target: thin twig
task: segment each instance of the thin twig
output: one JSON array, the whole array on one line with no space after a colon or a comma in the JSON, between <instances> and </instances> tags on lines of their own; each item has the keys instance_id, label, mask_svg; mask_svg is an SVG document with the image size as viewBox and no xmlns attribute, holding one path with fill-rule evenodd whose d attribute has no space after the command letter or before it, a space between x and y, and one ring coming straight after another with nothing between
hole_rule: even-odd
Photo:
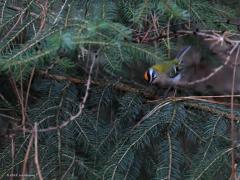
<instances>
[{"instance_id":1,"label":"thin twig","mask_svg":"<svg viewBox=\"0 0 240 180\"><path fill-rule=\"evenodd\" d=\"M64 180L67 174L70 170L74 164L75 162L75 155L72 159L72 161L70 165L66 171L61 178L61 180Z\"/></svg>"},{"instance_id":2,"label":"thin twig","mask_svg":"<svg viewBox=\"0 0 240 180\"><path fill-rule=\"evenodd\" d=\"M30 151L32 147L33 143L34 136L33 133L29 142L27 150L23 161L23 165L21 180L24 180L25 178L27 166L28 158L29 160Z\"/></svg>"},{"instance_id":3,"label":"thin twig","mask_svg":"<svg viewBox=\"0 0 240 180\"><path fill-rule=\"evenodd\" d=\"M53 23L54 24L56 24L64 8L65 7L68 0L65 0L65 1L60 10Z\"/></svg>"},{"instance_id":4,"label":"thin twig","mask_svg":"<svg viewBox=\"0 0 240 180\"><path fill-rule=\"evenodd\" d=\"M22 65L20 65L20 100L21 104L20 102L21 107L22 123L21 123L23 127L23 129L26 129L26 124L25 126L26 122L26 109L24 105L24 97L23 92L24 94L23 89L23 81L22 72L23 74L22 70L23 72L22 67ZM25 132L23 132L23 133L25 137Z\"/></svg>"},{"instance_id":5,"label":"thin twig","mask_svg":"<svg viewBox=\"0 0 240 180\"><path fill-rule=\"evenodd\" d=\"M171 180L171 176L172 166L172 148L171 137L168 131L167 135L168 139L169 151L169 161L168 165L169 163L168 168L168 180Z\"/></svg>"},{"instance_id":6,"label":"thin twig","mask_svg":"<svg viewBox=\"0 0 240 180\"><path fill-rule=\"evenodd\" d=\"M25 117L26 113L25 114L24 100L22 94L22 92L20 93L17 86L15 79L13 77L11 72L9 72L9 79L12 87L16 95L19 102L21 108L22 122L23 129L23 133L25 133L25 121L26 115Z\"/></svg>"},{"instance_id":7,"label":"thin twig","mask_svg":"<svg viewBox=\"0 0 240 180\"><path fill-rule=\"evenodd\" d=\"M226 37L224 35L222 36L218 34L214 33L215 34L198 33L198 35L204 36L210 38L208 39L215 40L217 42L222 44L222 43L226 42L231 43L232 47L233 46L231 50L226 58L225 62L223 64L216 68L208 75L199 79L189 82L181 82L181 81L176 83L176 85L185 86L193 85L204 82L208 80L219 72L227 65L228 65L231 60L231 56L235 50L239 45L240 41L233 40Z\"/></svg>"},{"instance_id":8,"label":"thin twig","mask_svg":"<svg viewBox=\"0 0 240 180\"><path fill-rule=\"evenodd\" d=\"M23 9L21 13L16 22L12 27L3 38L2 38L0 42L3 42L4 39L9 36L10 33L16 28L20 21L21 23L23 16L27 10L33 2L33 0L27 5L28 6L24 9Z\"/></svg>"},{"instance_id":9,"label":"thin twig","mask_svg":"<svg viewBox=\"0 0 240 180\"><path fill-rule=\"evenodd\" d=\"M30 90L33 78L35 71L35 65L32 70L28 84L28 86L25 99L25 107L27 113L28 100L29 96L29 94Z\"/></svg>"},{"instance_id":10,"label":"thin twig","mask_svg":"<svg viewBox=\"0 0 240 180\"><path fill-rule=\"evenodd\" d=\"M94 55L93 58L91 66L89 72L88 80L87 81L85 94L83 98L82 102L79 103L79 107L77 108L79 108L78 112L74 115L71 115L70 118L57 127L50 127L45 129L41 129L37 131L40 132L47 132L55 130L64 128L66 126L71 122L78 118L82 113L85 106L85 104L87 100L89 93L91 82L91 76L95 62L96 58Z\"/></svg>"},{"instance_id":11,"label":"thin twig","mask_svg":"<svg viewBox=\"0 0 240 180\"><path fill-rule=\"evenodd\" d=\"M2 99L7 105L11 105L10 104L6 98L4 97L2 93L0 93L0 99Z\"/></svg>"},{"instance_id":12,"label":"thin twig","mask_svg":"<svg viewBox=\"0 0 240 180\"><path fill-rule=\"evenodd\" d=\"M47 13L49 6L48 0L46 1L45 2L44 7L43 5L39 3L39 5L42 9L41 14L40 18L41 16L40 26L37 34L38 34L44 29L46 22Z\"/></svg>"},{"instance_id":13,"label":"thin twig","mask_svg":"<svg viewBox=\"0 0 240 180\"><path fill-rule=\"evenodd\" d=\"M16 136L12 135L10 136L11 142L11 149L12 163L12 167L14 167L15 157L15 146L14 137ZM13 176L14 172L14 168L12 168L11 173ZM12 175L10 179L12 180L13 178L13 177Z\"/></svg>"},{"instance_id":14,"label":"thin twig","mask_svg":"<svg viewBox=\"0 0 240 180\"><path fill-rule=\"evenodd\" d=\"M34 147L35 151L34 162L35 162L37 173L40 180L43 180L43 176L42 175L39 161L38 156L38 136L37 127L37 123L34 123L34 132L33 130L34 136L34 145L35 149Z\"/></svg>"},{"instance_id":15,"label":"thin twig","mask_svg":"<svg viewBox=\"0 0 240 180\"><path fill-rule=\"evenodd\" d=\"M1 17L0 24L4 23L3 22L3 19L4 11L6 4L7 0L5 0L4 4L3 5L1 13Z\"/></svg>"},{"instance_id":16,"label":"thin twig","mask_svg":"<svg viewBox=\"0 0 240 180\"><path fill-rule=\"evenodd\" d=\"M9 5L5 7L8 9L12 9L10 10L22 12L24 9L20 7L14 6L13 5L11 6ZM34 17L37 18L39 17L39 15L33 12L30 12L29 14ZM6 1L7 1L8 0L6 0Z\"/></svg>"}]
</instances>

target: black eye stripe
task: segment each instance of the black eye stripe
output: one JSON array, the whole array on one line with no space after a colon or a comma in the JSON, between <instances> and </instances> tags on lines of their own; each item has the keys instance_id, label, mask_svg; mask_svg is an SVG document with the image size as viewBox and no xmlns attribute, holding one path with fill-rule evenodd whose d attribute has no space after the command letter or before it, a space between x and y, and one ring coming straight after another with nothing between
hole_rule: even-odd
<instances>
[{"instance_id":1,"label":"black eye stripe","mask_svg":"<svg viewBox=\"0 0 240 180\"><path fill-rule=\"evenodd\" d=\"M151 79L150 71L147 72L148 81L151 82L152 78Z\"/></svg>"}]
</instances>

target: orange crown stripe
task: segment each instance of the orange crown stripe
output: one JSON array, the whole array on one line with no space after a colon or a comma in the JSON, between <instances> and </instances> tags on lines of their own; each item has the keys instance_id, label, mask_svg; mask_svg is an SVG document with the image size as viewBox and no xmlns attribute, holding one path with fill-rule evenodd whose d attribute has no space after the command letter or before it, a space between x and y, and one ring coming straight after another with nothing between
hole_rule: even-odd
<instances>
[{"instance_id":1,"label":"orange crown stripe","mask_svg":"<svg viewBox=\"0 0 240 180\"><path fill-rule=\"evenodd\" d=\"M144 74L144 79L147 81L149 81L148 74L147 70Z\"/></svg>"}]
</instances>

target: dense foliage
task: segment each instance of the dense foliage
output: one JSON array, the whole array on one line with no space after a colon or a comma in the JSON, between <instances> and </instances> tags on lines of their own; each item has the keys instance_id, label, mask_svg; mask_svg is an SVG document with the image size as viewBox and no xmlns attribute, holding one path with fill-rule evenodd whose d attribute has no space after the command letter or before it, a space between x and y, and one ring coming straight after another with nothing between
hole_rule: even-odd
<instances>
[{"instance_id":1,"label":"dense foliage","mask_svg":"<svg viewBox=\"0 0 240 180\"><path fill-rule=\"evenodd\" d=\"M228 179L231 173L231 158L232 144L230 132L231 122L230 117L231 109L228 103L222 103L194 98L163 98L165 90L147 84L143 79L143 73L150 65L165 61L175 53L180 37L168 35L179 30L230 30L238 33L238 26L232 19L237 17L239 2L231 2L203 0L130 0L83 0L79 1L73 0L58 1L52 0L25 1L3 0L0 3L0 84L0 127L1 131L0 158L0 179L8 179L14 175L29 178L33 176L46 179L130 179ZM236 108L234 112L235 126L239 127L240 113ZM195 95L194 93L185 89L178 96ZM196 43L193 37L179 43ZM236 144L236 164L238 158L239 144Z\"/></svg>"}]
</instances>

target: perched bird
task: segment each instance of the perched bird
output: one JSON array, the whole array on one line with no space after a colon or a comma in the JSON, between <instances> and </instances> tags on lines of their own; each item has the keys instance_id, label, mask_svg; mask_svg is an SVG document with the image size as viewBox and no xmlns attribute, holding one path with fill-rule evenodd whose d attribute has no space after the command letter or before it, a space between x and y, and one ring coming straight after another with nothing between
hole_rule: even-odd
<instances>
[{"instance_id":1,"label":"perched bird","mask_svg":"<svg viewBox=\"0 0 240 180\"><path fill-rule=\"evenodd\" d=\"M179 71L183 65L183 58L186 53L191 49L191 46L187 46L179 51L175 58L173 60L154 65L147 70L144 74L144 78L148 83L153 84L154 84L154 80L161 77L162 79L166 78L166 81L168 78L172 78L171 80L175 81L179 80L180 76L180 74L178 74Z\"/></svg>"},{"instance_id":2,"label":"perched bird","mask_svg":"<svg viewBox=\"0 0 240 180\"><path fill-rule=\"evenodd\" d=\"M238 47L230 43L223 41L220 44L216 39L210 40L212 41L203 39L202 40L201 46L197 48L193 46L189 52L189 48L185 48L178 54L176 58L178 63L174 60L166 64L155 65L147 70L144 75L145 80L152 84L156 85L160 87L177 87L195 93L209 95L223 94L238 93L240 92L240 60L239 51L240 47ZM175 66L177 68L182 65L182 68L175 75L171 77L167 72ZM235 81L233 85L233 77Z\"/></svg>"}]
</instances>

